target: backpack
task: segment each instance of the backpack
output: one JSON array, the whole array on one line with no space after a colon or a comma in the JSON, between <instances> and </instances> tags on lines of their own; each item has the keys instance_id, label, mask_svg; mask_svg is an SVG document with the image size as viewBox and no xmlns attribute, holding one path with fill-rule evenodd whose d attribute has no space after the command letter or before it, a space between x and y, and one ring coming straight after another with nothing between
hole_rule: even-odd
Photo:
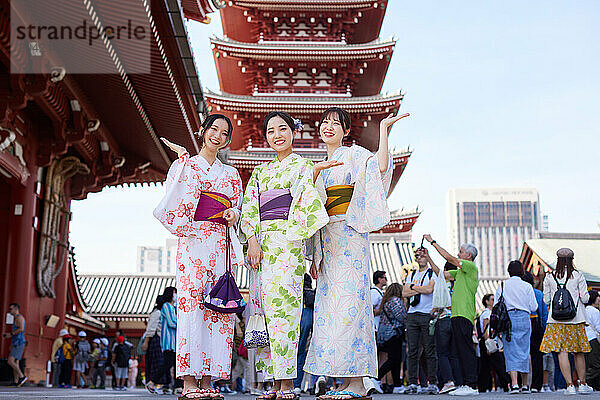
<instances>
[{"instance_id":1,"label":"backpack","mask_svg":"<svg viewBox=\"0 0 600 400\"><path fill-rule=\"evenodd\" d=\"M131 351L130 346L124 343L122 343L117 346L115 350L116 358L115 360L118 368L124 368L128 367L129 360L131 355Z\"/></svg>"},{"instance_id":2,"label":"backpack","mask_svg":"<svg viewBox=\"0 0 600 400\"><path fill-rule=\"evenodd\" d=\"M506 341L510 342L511 338L510 331L512 326L505 301L503 295L503 281L501 284L501 291L500 298L497 304L494 305L491 312L489 325L490 329L490 337L492 338L497 337L499 333L504 333Z\"/></svg>"},{"instance_id":3,"label":"backpack","mask_svg":"<svg viewBox=\"0 0 600 400\"><path fill-rule=\"evenodd\" d=\"M56 352L55 355L55 362L59 363L63 363L66 360L65 357L64 353L63 348L61 345Z\"/></svg>"},{"instance_id":4,"label":"backpack","mask_svg":"<svg viewBox=\"0 0 600 400\"><path fill-rule=\"evenodd\" d=\"M576 316L577 308L569 291L567 290L566 286L568 279L568 275L562 287L558 281L554 272L552 275L557 285L557 290L553 297L551 306L552 310L552 318L557 321L570 321Z\"/></svg>"},{"instance_id":5,"label":"backpack","mask_svg":"<svg viewBox=\"0 0 600 400\"><path fill-rule=\"evenodd\" d=\"M78 352L76 356L78 362L87 362L89 358L89 351L90 349L89 344L86 340L85 342L78 342L77 344Z\"/></svg>"}]
</instances>

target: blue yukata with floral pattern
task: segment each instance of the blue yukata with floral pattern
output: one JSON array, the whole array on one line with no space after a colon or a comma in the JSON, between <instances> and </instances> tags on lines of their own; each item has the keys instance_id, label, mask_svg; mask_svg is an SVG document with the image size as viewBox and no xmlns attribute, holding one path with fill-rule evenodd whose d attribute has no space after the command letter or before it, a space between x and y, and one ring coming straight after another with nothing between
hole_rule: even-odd
<instances>
[{"instance_id":1,"label":"blue yukata with floral pattern","mask_svg":"<svg viewBox=\"0 0 600 400\"><path fill-rule=\"evenodd\" d=\"M392 161L391 156L387 170L381 174L376 156L363 147L355 145L349 147L340 147L330 157L345 164L322 171L316 183L320 195L326 200L326 188L338 185L353 185L354 189L349 206L345 214L330 216L330 222L313 237L309 247L318 270L317 286L315 300L313 334L304 369L308 373L318 376L345 377L377 376L377 361L373 310L369 292L370 282L369 241L368 234L385 226L390 220L390 213L386 201L392 174Z\"/></svg>"}]
</instances>

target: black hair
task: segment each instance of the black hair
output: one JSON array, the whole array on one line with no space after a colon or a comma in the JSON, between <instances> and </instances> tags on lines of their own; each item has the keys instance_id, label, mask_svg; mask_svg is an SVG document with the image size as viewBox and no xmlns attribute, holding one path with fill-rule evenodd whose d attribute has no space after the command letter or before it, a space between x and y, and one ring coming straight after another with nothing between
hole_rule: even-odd
<instances>
[{"instance_id":1,"label":"black hair","mask_svg":"<svg viewBox=\"0 0 600 400\"><path fill-rule=\"evenodd\" d=\"M489 294L484 295L482 299L482 302L483 306L487 308L487 303L489 299L493 296L495 296L491 293L487 293Z\"/></svg>"},{"instance_id":2,"label":"black hair","mask_svg":"<svg viewBox=\"0 0 600 400\"><path fill-rule=\"evenodd\" d=\"M567 279L570 279L575 268L573 264L573 258L569 257L558 257L557 260L556 267L555 271L556 275L559 279L566 275L567 275Z\"/></svg>"},{"instance_id":3,"label":"black hair","mask_svg":"<svg viewBox=\"0 0 600 400\"><path fill-rule=\"evenodd\" d=\"M376 285L379 283L379 279L383 278L386 274L386 272L381 270L380 270L373 272L373 284Z\"/></svg>"},{"instance_id":4,"label":"black hair","mask_svg":"<svg viewBox=\"0 0 600 400\"><path fill-rule=\"evenodd\" d=\"M446 262L444 266L444 271L446 271L457 270L457 266L449 262Z\"/></svg>"},{"instance_id":5,"label":"black hair","mask_svg":"<svg viewBox=\"0 0 600 400\"><path fill-rule=\"evenodd\" d=\"M162 295L163 304L166 303L171 302L173 299L175 291L176 293L176 288L172 286L169 286L165 288ZM161 307L162 309L162 304Z\"/></svg>"},{"instance_id":6,"label":"black hair","mask_svg":"<svg viewBox=\"0 0 600 400\"><path fill-rule=\"evenodd\" d=\"M281 117L284 121L290 128L293 131L297 130L295 120L291 115L284 111L270 111L265 117L263 121L263 135L266 141L268 123L271 119L275 117Z\"/></svg>"},{"instance_id":7,"label":"black hair","mask_svg":"<svg viewBox=\"0 0 600 400\"><path fill-rule=\"evenodd\" d=\"M518 260L514 260L509 263L508 268L508 272L510 277L516 276L521 277L523 276L523 267L522 263Z\"/></svg>"},{"instance_id":8,"label":"black hair","mask_svg":"<svg viewBox=\"0 0 600 400\"><path fill-rule=\"evenodd\" d=\"M323 122L327 118L329 118L332 114L336 116L341 125L345 135L350 130L351 126L351 118L349 113L345 110L341 108L337 107L331 107L324 111L320 119L319 124L319 128Z\"/></svg>"},{"instance_id":9,"label":"black hair","mask_svg":"<svg viewBox=\"0 0 600 400\"><path fill-rule=\"evenodd\" d=\"M589 299L587 303L586 302L586 306L593 305L598 297L599 297L599 292L596 290L592 289L590 290L589 291Z\"/></svg>"},{"instance_id":10,"label":"black hair","mask_svg":"<svg viewBox=\"0 0 600 400\"><path fill-rule=\"evenodd\" d=\"M164 301L162 301L162 296L158 294L155 301L154 310L159 310L161 309L163 304L164 304Z\"/></svg>"},{"instance_id":11,"label":"black hair","mask_svg":"<svg viewBox=\"0 0 600 400\"><path fill-rule=\"evenodd\" d=\"M230 142L232 137L233 131L233 125L231 121L227 116L220 114L210 114L201 125L201 130L199 134L200 140L200 146L202 147L204 144L204 135L207 129L211 127L216 120L223 119L227 123L228 127L227 133L228 143Z\"/></svg>"},{"instance_id":12,"label":"black hair","mask_svg":"<svg viewBox=\"0 0 600 400\"><path fill-rule=\"evenodd\" d=\"M522 276L521 277L522 280L528 283L533 287L534 285L534 278L531 272L529 271L524 271Z\"/></svg>"},{"instance_id":13,"label":"black hair","mask_svg":"<svg viewBox=\"0 0 600 400\"><path fill-rule=\"evenodd\" d=\"M20 312L20 305L17 303L11 303L10 302L9 307L14 307L18 309Z\"/></svg>"}]
</instances>

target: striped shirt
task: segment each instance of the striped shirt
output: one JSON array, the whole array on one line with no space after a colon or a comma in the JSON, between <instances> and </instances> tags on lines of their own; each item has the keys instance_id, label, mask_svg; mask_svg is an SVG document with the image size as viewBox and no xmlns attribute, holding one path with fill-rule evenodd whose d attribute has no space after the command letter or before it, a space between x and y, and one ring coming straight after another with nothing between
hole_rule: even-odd
<instances>
[{"instance_id":1,"label":"striped shirt","mask_svg":"<svg viewBox=\"0 0 600 400\"><path fill-rule=\"evenodd\" d=\"M161 313L161 339L160 337L162 351L176 351L176 335L177 319L175 307L170 303L166 303L162 306Z\"/></svg>"}]
</instances>

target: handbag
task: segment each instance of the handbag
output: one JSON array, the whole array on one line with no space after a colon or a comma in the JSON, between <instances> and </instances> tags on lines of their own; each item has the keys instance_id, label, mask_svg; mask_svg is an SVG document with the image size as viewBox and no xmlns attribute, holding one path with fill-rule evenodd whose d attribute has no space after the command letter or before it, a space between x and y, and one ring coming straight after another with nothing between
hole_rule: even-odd
<instances>
[{"instance_id":1,"label":"handbag","mask_svg":"<svg viewBox=\"0 0 600 400\"><path fill-rule=\"evenodd\" d=\"M492 338L489 338L485 340L485 346L490 355L498 351L499 350L497 341L496 340Z\"/></svg>"},{"instance_id":2,"label":"handbag","mask_svg":"<svg viewBox=\"0 0 600 400\"><path fill-rule=\"evenodd\" d=\"M269 346L268 333L266 327L265 319L264 315L255 314L249 317L249 318L244 337L244 344L246 348L251 349L265 347Z\"/></svg>"},{"instance_id":3,"label":"handbag","mask_svg":"<svg viewBox=\"0 0 600 400\"><path fill-rule=\"evenodd\" d=\"M258 272L252 270L250 273L250 306L253 310L253 314L248 317L245 331L243 344L248 349L260 348L269 346L269 338L266 326L266 322L260 299L258 295L259 291L257 276Z\"/></svg>"},{"instance_id":4,"label":"handbag","mask_svg":"<svg viewBox=\"0 0 600 400\"><path fill-rule=\"evenodd\" d=\"M240 345L238 349L238 355L243 358L247 359L248 357L248 350L244 345L243 340L241 344L240 342Z\"/></svg>"},{"instance_id":5,"label":"handbag","mask_svg":"<svg viewBox=\"0 0 600 400\"><path fill-rule=\"evenodd\" d=\"M230 251L231 243L229 231L226 220L222 216L223 211L227 209L231 204L225 196L215 192L202 192L198 204L194 217L194 221L211 221L225 226L226 238L226 271L219 279L215 285L204 299L204 307L220 313L235 313L242 312L245 307L245 301L238 288L231 270L231 258Z\"/></svg>"}]
</instances>

